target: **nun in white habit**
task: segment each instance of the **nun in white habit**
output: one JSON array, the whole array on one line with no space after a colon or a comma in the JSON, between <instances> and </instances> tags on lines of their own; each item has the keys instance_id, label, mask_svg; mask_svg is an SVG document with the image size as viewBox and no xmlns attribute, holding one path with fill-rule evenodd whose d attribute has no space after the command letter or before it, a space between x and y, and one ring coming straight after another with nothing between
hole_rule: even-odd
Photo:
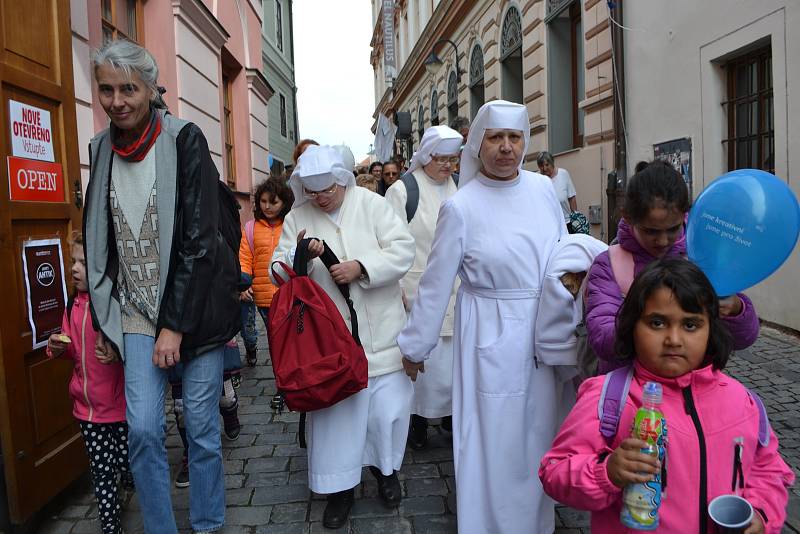
<instances>
[{"instance_id":1,"label":"nun in white habit","mask_svg":"<svg viewBox=\"0 0 800 534\"><path fill-rule=\"evenodd\" d=\"M401 282L405 297L406 310L410 310L415 299L419 282L428 260L441 204L456 193L457 187L452 175L459 159L462 135L447 126L432 126L425 131L418 150L413 157L408 171L417 185L418 199L408 227L415 240L416 250L414 264ZM456 288L454 284L440 333L439 342L433 350L424 374L419 376L414 384L415 393L412 408L412 419L408 442L410 447L415 450L423 449L427 444L427 418L444 418L441 425L451 431L453 352L453 323ZM385 197L400 218L407 220L408 191L404 182L398 179L387 191Z\"/></svg>"},{"instance_id":2,"label":"nun in white habit","mask_svg":"<svg viewBox=\"0 0 800 534\"><path fill-rule=\"evenodd\" d=\"M414 258L414 241L406 226L387 205L385 199L363 188L356 187L353 174L344 167L340 154L329 146L309 146L299 159L290 181L296 201L284 221L281 237L272 259L292 263L297 242L305 236L324 240L341 261L328 271L317 257L323 248L319 241L312 241L309 249L313 258L309 266L309 274L336 304L349 328L349 311L335 283L348 283L359 325L359 336L367 356L369 371L368 388L329 407L307 413L309 487L316 493L329 495L323 518L324 526L337 529L346 522L353 500L353 488L360 482L362 466L369 466L378 483L379 495L387 506L396 506L401 500L401 490L397 475L403 459L408 429L413 386L403 370L396 338L406 319L399 282L411 266Z\"/></svg>"},{"instance_id":3,"label":"nun in white habit","mask_svg":"<svg viewBox=\"0 0 800 534\"><path fill-rule=\"evenodd\" d=\"M407 324L398 337L406 371L413 380L438 342L455 277L461 278L455 311L453 406L453 433L459 533L464 534L514 534L549 533L554 531L554 504L544 493L537 475L539 461L550 445L556 430L556 380L553 369L534 359L534 331L542 282L550 253L565 229L560 206L548 178L520 168L529 143L529 121L526 107L503 101L493 101L480 108L462 153L459 189L441 208L429 259Z\"/></svg>"}]
</instances>

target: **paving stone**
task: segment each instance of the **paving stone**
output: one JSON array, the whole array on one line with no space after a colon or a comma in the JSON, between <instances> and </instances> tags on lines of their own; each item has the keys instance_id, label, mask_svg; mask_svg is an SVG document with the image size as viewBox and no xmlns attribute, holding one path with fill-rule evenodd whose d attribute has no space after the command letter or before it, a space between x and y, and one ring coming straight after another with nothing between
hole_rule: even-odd
<instances>
[{"instance_id":1,"label":"paving stone","mask_svg":"<svg viewBox=\"0 0 800 534\"><path fill-rule=\"evenodd\" d=\"M292 444L297 443L297 434L293 433L284 433L276 434L273 433L269 434L262 434L258 436L255 442L256 445L269 445Z\"/></svg>"},{"instance_id":2,"label":"paving stone","mask_svg":"<svg viewBox=\"0 0 800 534\"><path fill-rule=\"evenodd\" d=\"M244 461L237 459L231 459L223 461L223 465L224 473L229 474L239 474L243 472Z\"/></svg>"},{"instance_id":3,"label":"paving stone","mask_svg":"<svg viewBox=\"0 0 800 534\"><path fill-rule=\"evenodd\" d=\"M350 521L347 521L341 528L337 529L329 529L325 528L321 522L315 522L310 525L310 534L325 534L338 533L345 534L350 532Z\"/></svg>"},{"instance_id":4,"label":"paving stone","mask_svg":"<svg viewBox=\"0 0 800 534\"><path fill-rule=\"evenodd\" d=\"M248 460L244 468L245 473L270 472L286 471L289 463L289 458L282 458L274 457L272 458L259 458Z\"/></svg>"},{"instance_id":5,"label":"paving stone","mask_svg":"<svg viewBox=\"0 0 800 534\"><path fill-rule=\"evenodd\" d=\"M287 444L283 445L279 445L275 447L274 456L283 457L289 457L287 456L296 457L301 456L305 457L307 453L306 449L301 449L298 444Z\"/></svg>"},{"instance_id":6,"label":"paving stone","mask_svg":"<svg viewBox=\"0 0 800 534\"><path fill-rule=\"evenodd\" d=\"M395 518L354 518L350 520L353 534L373 534L377 533L386 534L412 534L412 529L410 521L400 516Z\"/></svg>"},{"instance_id":7,"label":"paving stone","mask_svg":"<svg viewBox=\"0 0 800 534\"><path fill-rule=\"evenodd\" d=\"M274 505L270 519L270 523L286 523L305 522L308 514L308 503L304 502L299 502L295 503L283 504Z\"/></svg>"},{"instance_id":8,"label":"paving stone","mask_svg":"<svg viewBox=\"0 0 800 534\"><path fill-rule=\"evenodd\" d=\"M430 479L425 478L421 479L410 479L405 482L408 497L422 497L432 495L447 495L448 491L445 481L441 479Z\"/></svg>"},{"instance_id":9,"label":"paving stone","mask_svg":"<svg viewBox=\"0 0 800 534\"><path fill-rule=\"evenodd\" d=\"M270 445L260 445L233 449L228 456L229 460L240 460L245 459L249 460L258 458L272 456L274 447Z\"/></svg>"},{"instance_id":10,"label":"paving stone","mask_svg":"<svg viewBox=\"0 0 800 534\"><path fill-rule=\"evenodd\" d=\"M52 520L47 522L40 527L39 534L69 534L74 525L74 521L64 520Z\"/></svg>"},{"instance_id":11,"label":"paving stone","mask_svg":"<svg viewBox=\"0 0 800 534\"><path fill-rule=\"evenodd\" d=\"M419 516L413 518L412 522L414 527L414 531L418 533L433 534L457 534L457 524L455 516Z\"/></svg>"},{"instance_id":12,"label":"paving stone","mask_svg":"<svg viewBox=\"0 0 800 534\"><path fill-rule=\"evenodd\" d=\"M77 521L74 526L70 532L70 534L95 534L101 531L101 525L98 519L82 519Z\"/></svg>"},{"instance_id":13,"label":"paving stone","mask_svg":"<svg viewBox=\"0 0 800 534\"><path fill-rule=\"evenodd\" d=\"M351 518L369 518L374 517L397 516L397 508L390 508L386 506L377 498L370 498L368 499L360 499L356 500L351 511Z\"/></svg>"},{"instance_id":14,"label":"paving stone","mask_svg":"<svg viewBox=\"0 0 800 534\"><path fill-rule=\"evenodd\" d=\"M241 474L237 474L229 475L225 474L225 486L226 490L228 489L241 488L244 483L245 475Z\"/></svg>"},{"instance_id":15,"label":"paving stone","mask_svg":"<svg viewBox=\"0 0 800 534\"><path fill-rule=\"evenodd\" d=\"M271 506L259 506L253 503L253 505L244 507L235 507L226 509L226 516L225 520L227 525L249 525L256 526L268 523L272 508Z\"/></svg>"},{"instance_id":16,"label":"paving stone","mask_svg":"<svg viewBox=\"0 0 800 534\"><path fill-rule=\"evenodd\" d=\"M249 505L254 490L251 488L242 488L236 489L226 490L225 496L226 507L237 506L244 506Z\"/></svg>"},{"instance_id":17,"label":"paving stone","mask_svg":"<svg viewBox=\"0 0 800 534\"><path fill-rule=\"evenodd\" d=\"M247 475L247 479L243 485L248 488L284 485L288 482L289 473L285 472L270 473L266 472L259 473L254 473Z\"/></svg>"},{"instance_id":18,"label":"paving stone","mask_svg":"<svg viewBox=\"0 0 800 534\"><path fill-rule=\"evenodd\" d=\"M88 505L70 505L63 509L59 515L63 518L70 519L78 519L86 517L92 506Z\"/></svg>"},{"instance_id":19,"label":"paving stone","mask_svg":"<svg viewBox=\"0 0 800 534\"><path fill-rule=\"evenodd\" d=\"M258 527L255 532L258 534L309 534L310 525L305 523L290 523L288 524L272 524Z\"/></svg>"},{"instance_id":20,"label":"paving stone","mask_svg":"<svg viewBox=\"0 0 800 534\"><path fill-rule=\"evenodd\" d=\"M399 472L399 479L439 477L439 471L435 464L410 464L412 465L403 466Z\"/></svg>"},{"instance_id":21,"label":"paving stone","mask_svg":"<svg viewBox=\"0 0 800 534\"><path fill-rule=\"evenodd\" d=\"M440 515L445 513L445 506L444 499L440 497L409 497L402 500L399 512L401 516L411 517L421 515Z\"/></svg>"},{"instance_id":22,"label":"paving stone","mask_svg":"<svg viewBox=\"0 0 800 534\"><path fill-rule=\"evenodd\" d=\"M255 493L251 501L253 505L277 504L308 501L310 497L310 492L307 485L293 484L295 485L269 486L256 488Z\"/></svg>"}]
</instances>

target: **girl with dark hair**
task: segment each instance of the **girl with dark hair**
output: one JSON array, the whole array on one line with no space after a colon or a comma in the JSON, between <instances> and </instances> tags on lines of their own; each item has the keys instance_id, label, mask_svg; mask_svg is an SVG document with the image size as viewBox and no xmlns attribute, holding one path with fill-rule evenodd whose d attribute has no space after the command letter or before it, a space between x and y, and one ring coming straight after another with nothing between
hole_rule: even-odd
<instances>
[{"instance_id":1,"label":"girl with dark hair","mask_svg":"<svg viewBox=\"0 0 800 534\"><path fill-rule=\"evenodd\" d=\"M617 315L634 276L655 260L670 257L686 257L685 222L690 206L688 190L680 174L665 162L653 161L632 177L627 187L622 219L619 224L617 235L618 242L597 257L589 272L586 305L588 339L598 359L600 374L605 373L622 365L615 357L615 326ZM758 318L752 302L743 293L720 299L720 310L723 322L732 336L734 349L739 350L750 346L757 338L759 330Z\"/></svg>"},{"instance_id":2,"label":"girl with dark hair","mask_svg":"<svg viewBox=\"0 0 800 534\"><path fill-rule=\"evenodd\" d=\"M270 259L280 239L284 219L288 213L294 201L294 195L284 180L270 178L261 183L257 188L254 195L254 219L245 224L240 245L239 256L242 273L252 281L252 286L242 293L241 297L244 302L254 302L266 324L268 310L276 289L269 277ZM248 365L255 366L257 359L255 340L245 340L246 358Z\"/></svg>"},{"instance_id":3,"label":"girl with dark hair","mask_svg":"<svg viewBox=\"0 0 800 534\"><path fill-rule=\"evenodd\" d=\"M575 405L541 463L539 475L546 492L562 504L591 511L591 531L596 534L627 532L619 520L624 486L650 481L660 470L663 486L669 485L669 496L660 502L659 533L709 532L713 528L706 509L713 498L736 491L753 506L754 514L745 534L779 533L786 518L787 492L795 477L778 452L778 444L759 399L736 380L723 373L732 345L712 286L701 270L691 263L680 259L664 259L650 265L636 278L622 307L617 328L617 345L621 356L634 370L614 435L602 435L598 405L605 396L606 377L593 377L582 384ZM649 380L661 384L664 396L660 407L667 425L666 462L661 466L657 458L640 452L648 443L629 437L636 411L643 403L643 388ZM732 465L735 484L731 488Z\"/></svg>"}]
</instances>

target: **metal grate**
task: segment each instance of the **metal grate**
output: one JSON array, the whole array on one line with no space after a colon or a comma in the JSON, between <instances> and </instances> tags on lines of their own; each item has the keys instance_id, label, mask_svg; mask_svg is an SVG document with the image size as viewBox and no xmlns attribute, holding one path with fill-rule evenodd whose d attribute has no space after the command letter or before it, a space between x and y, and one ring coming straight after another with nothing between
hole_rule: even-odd
<instances>
[{"instance_id":1,"label":"metal grate","mask_svg":"<svg viewBox=\"0 0 800 534\"><path fill-rule=\"evenodd\" d=\"M479 83L482 83L484 79L484 62L482 50L480 46L477 43L473 48L470 60L470 65L469 69L470 73L470 86L473 86Z\"/></svg>"},{"instance_id":2,"label":"metal grate","mask_svg":"<svg viewBox=\"0 0 800 534\"><path fill-rule=\"evenodd\" d=\"M501 38L501 59L506 57L522 46L522 38L521 17L519 12L515 7L511 7L507 12L503 22Z\"/></svg>"}]
</instances>

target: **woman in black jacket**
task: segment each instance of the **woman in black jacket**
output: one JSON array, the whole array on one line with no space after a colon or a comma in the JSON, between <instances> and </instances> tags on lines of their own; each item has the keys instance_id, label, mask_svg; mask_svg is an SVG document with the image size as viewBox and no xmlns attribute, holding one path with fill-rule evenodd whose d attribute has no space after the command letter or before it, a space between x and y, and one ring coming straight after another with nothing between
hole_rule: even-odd
<instances>
[{"instance_id":1,"label":"woman in black jacket","mask_svg":"<svg viewBox=\"0 0 800 534\"><path fill-rule=\"evenodd\" d=\"M238 257L220 232L219 179L204 136L198 127L166 113L157 86L158 67L148 51L128 41L111 41L95 54L93 65L100 102L112 124L90 142L91 167L84 216L88 282L92 303L92 318L99 331L96 355L106 362L120 357L124 361L131 467L136 482L145 532L177 533L170 498L170 473L164 443L165 418L164 405L168 370L182 360L185 423L188 436L191 481L190 518L194 531L216 531L224 522L224 482L217 405L221 390L223 344L238 332Z\"/></svg>"}]
</instances>

